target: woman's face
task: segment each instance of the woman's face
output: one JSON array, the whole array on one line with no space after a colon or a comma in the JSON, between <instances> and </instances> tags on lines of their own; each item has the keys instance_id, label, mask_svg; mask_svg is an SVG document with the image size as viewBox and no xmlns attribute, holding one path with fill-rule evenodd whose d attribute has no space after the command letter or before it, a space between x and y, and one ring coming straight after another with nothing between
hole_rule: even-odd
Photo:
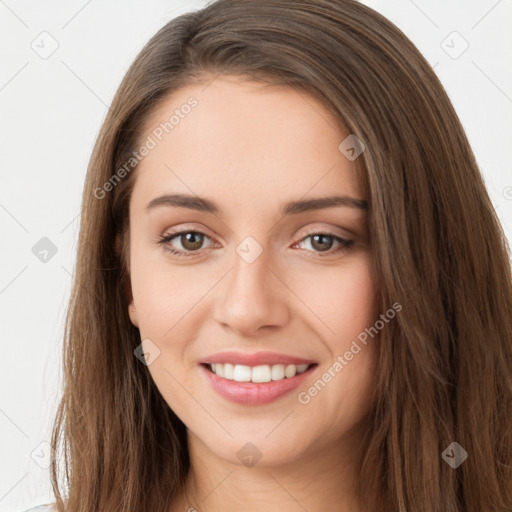
<instances>
[{"instance_id":1,"label":"woman's face","mask_svg":"<svg viewBox=\"0 0 512 512\"><path fill-rule=\"evenodd\" d=\"M369 411L377 348L375 339L364 345L357 337L377 320L375 284L364 208L341 200L337 206L324 207L311 201L338 196L364 200L353 162L337 147L350 134L342 130L333 115L311 96L282 87L267 87L232 76L221 76L208 85L190 85L170 95L148 122L142 140L148 149L137 169L130 205L130 274L133 299L129 307L131 322L139 328L149 370L161 394L203 448L216 458L242 465L259 458L258 465L278 465L329 452L358 431L359 423ZM214 374L206 363L219 363Z\"/></svg>"}]
</instances>

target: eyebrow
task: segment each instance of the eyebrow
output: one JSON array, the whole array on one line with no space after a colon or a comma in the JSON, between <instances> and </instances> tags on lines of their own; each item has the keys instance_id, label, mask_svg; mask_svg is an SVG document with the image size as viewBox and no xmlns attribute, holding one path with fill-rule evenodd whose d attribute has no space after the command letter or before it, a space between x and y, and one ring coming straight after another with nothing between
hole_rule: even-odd
<instances>
[{"instance_id":1,"label":"eyebrow","mask_svg":"<svg viewBox=\"0 0 512 512\"><path fill-rule=\"evenodd\" d=\"M365 210L369 210L369 204L366 200L358 199L348 196L330 196L305 200L299 200L287 202L281 206L280 213L284 215L298 214L303 212L336 207L347 207ZM221 211L220 207L214 202L208 199L197 196L182 194L173 194L158 197L150 201L145 208L147 212L160 206L185 208L218 215Z\"/></svg>"}]
</instances>

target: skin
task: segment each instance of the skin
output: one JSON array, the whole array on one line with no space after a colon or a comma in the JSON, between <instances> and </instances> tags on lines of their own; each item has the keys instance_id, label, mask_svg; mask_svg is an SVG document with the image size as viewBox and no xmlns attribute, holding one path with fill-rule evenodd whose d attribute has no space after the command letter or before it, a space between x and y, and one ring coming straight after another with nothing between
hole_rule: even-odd
<instances>
[{"instance_id":1,"label":"skin","mask_svg":"<svg viewBox=\"0 0 512 512\"><path fill-rule=\"evenodd\" d=\"M310 388L363 331L377 320L375 279L364 210L343 206L283 216L278 212L282 202L341 194L364 199L355 166L337 149L348 133L325 107L307 94L223 75L209 84L192 84L172 93L146 123L142 141L192 95L199 103L142 161L136 171L136 180L130 202L130 320L161 352L147 368L166 401L188 428L191 469L186 484L169 511L315 511L336 509L341 512L361 512L353 490L353 473L361 454L362 423L370 409L370 396L376 371L377 341L371 341L307 405L298 402L297 394ZM207 355L228 350L251 352L269 350L314 360L319 364L303 386L266 405L250 406L228 402L207 384L198 362ZM144 210L152 198L171 193L193 194L215 201L223 212L214 214L167 206ZM157 241L175 228L207 234L195 257L176 257ZM246 236L252 236L264 252L250 264L234 250ZM249 441L263 454L252 468L242 464L236 453ZM334 254L341 244L329 237L323 246L314 245L310 233L332 234L355 242L350 248ZM166 246L193 253L194 245L178 235Z\"/></svg>"}]
</instances>

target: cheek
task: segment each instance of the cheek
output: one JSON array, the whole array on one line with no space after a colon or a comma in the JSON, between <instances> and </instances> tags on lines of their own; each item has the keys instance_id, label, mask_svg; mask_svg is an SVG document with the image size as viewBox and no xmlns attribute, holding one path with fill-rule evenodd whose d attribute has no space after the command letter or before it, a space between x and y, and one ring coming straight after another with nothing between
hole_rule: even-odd
<instances>
[{"instance_id":1,"label":"cheek","mask_svg":"<svg viewBox=\"0 0 512 512\"><path fill-rule=\"evenodd\" d=\"M306 275L296 281L297 285L294 289L307 307L314 313L315 323L319 326L317 330L325 334L324 339L329 341L330 348L339 352L345 345L347 341L351 340L366 328L372 325L377 318L375 279L372 270L370 256L366 254L361 254L349 262L331 267L321 273Z\"/></svg>"},{"instance_id":2,"label":"cheek","mask_svg":"<svg viewBox=\"0 0 512 512\"><path fill-rule=\"evenodd\" d=\"M370 405L369 399L377 370L379 335L369 336L367 330L374 326L381 312L377 311L375 279L369 255L365 255L355 264L350 266L350 271L339 271L337 278L326 287L325 306L323 310L325 314L324 320L335 333L325 337L325 341L331 354L332 362L338 361L338 365L331 364L326 370L331 371L324 380L329 388L318 401L315 406L331 411L333 415L333 423L347 427L354 425L368 413Z\"/></svg>"},{"instance_id":3,"label":"cheek","mask_svg":"<svg viewBox=\"0 0 512 512\"><path fill-rule=\"evenodd\" d=\"M330 296L326 301L328 306L326 311L335 326L336 333L343 333L349 331L354 335L354 328L359 331L375 321L375 295L374 284L367 271L366 267L356 268L351 272L344 275L340 278L338 287L331 285L330 290Z\"/></svg>"},{"instance_id":4,"label":"cheek","mask_svg":"<svg viewBox=\"0 0 512 512\"><path fill-rule=\"evenodd\" d=\"M179 340L175 335L181 327L181 319L185 316L193 315L193 308L198 301L214 283L213 277L204 280L192 266L174 266L170 264L166 257L165 251L162 247L155 250L141 244L132 247L131 262L131 282L134 301L138 316L141 337L147 337L161 340L170 336Z\"/></svg>"}]
</instances>

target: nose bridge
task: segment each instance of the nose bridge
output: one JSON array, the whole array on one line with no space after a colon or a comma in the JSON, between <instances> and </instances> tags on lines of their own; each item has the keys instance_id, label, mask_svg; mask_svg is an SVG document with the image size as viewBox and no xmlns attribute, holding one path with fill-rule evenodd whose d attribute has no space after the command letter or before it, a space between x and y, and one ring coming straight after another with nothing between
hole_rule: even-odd
<instances>
[{"instance_id":1,"label":"nose bridge","mask_svg":"<svg viewBox=\"0 0 512 512\"><path fill-rule=\"evenodd\" d=\"M255 331L262 326L279 325L286 321L288 316L285 296L283 292L283 285L270 269L274 266L270 257L271 253L263 240L263 236L259 237L262 242L257 241L254 236L247 236L236 246L232 261L232 269L227 277L227 281L215 309L215 319L221 323L231 326L234 330L248 334Z\"/></svg>"},{"instance_id":2,"label":"nose bridge","mask_svg":"<svg viewBox=\"0 0 512 512\"><path fill-rule=\"evenodd\" d=\"M270 253L269 249L261 244L252 236L248 236L242 240L235 250L236 255L233 259L233 268L230 285L233 293L236 293L239 298L245 297L249 297L253 300L257 300L268 291L268 267L271 263L269 257Z\"/></svg>"}]
</instances>

